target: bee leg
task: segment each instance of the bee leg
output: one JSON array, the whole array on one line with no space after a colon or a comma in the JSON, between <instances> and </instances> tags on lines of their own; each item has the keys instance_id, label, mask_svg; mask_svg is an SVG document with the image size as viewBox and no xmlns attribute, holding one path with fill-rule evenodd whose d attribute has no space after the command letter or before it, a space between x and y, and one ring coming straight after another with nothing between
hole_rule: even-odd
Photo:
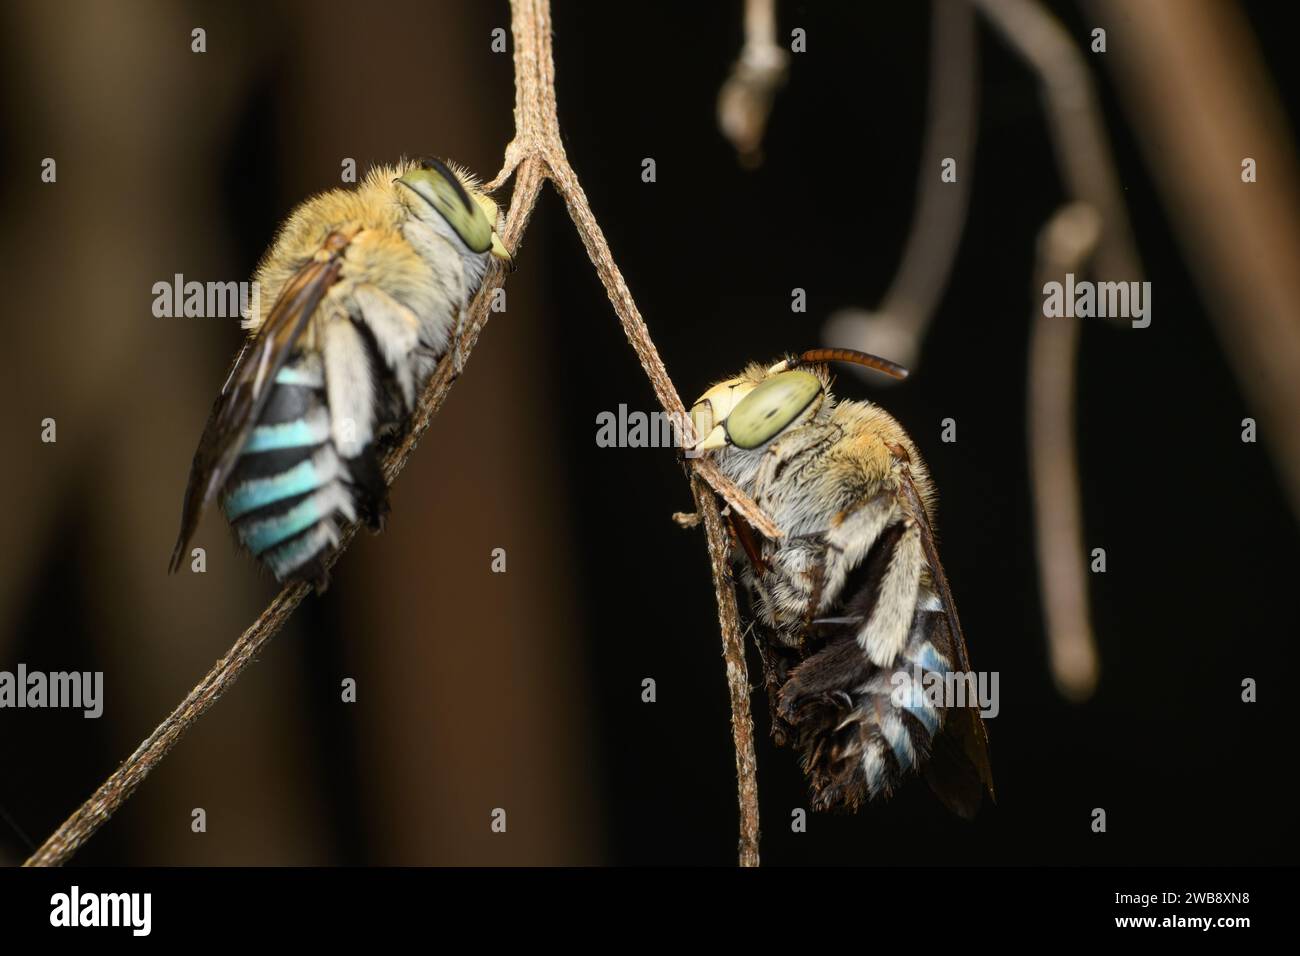
<instances>
[{"instance_id":1,"label":"bee leg","mask_svg":"<svg viewBox=\"0 0 1300 956\"><path fill-rule=\"evenodd\" d=\"M839 610L830 615L834 620L856 620L857 640L867 656L880 667L890 666L905 644L918 598L921 573L925 563L915 522L899 508L896 498L891 493L875 493L863 497L838 514L826 534L830 549L827 565L827 579L838 595Z\"/></svg>"},{"instance_id":2,"label":"bee leg","mask_svg":"<svg viewBox=\"0 0 1300 956\"><path fill-rule=\"evenodd\" d=\"M322 567L312 581L314 592L318 597L324 594L328 589L330 582L330 573Z\"/></svg>"},{"instance_id":3,"label":"bee leg","mask_svg":"<svg viewBox=\"0 0 1300 956\"><path fill-rule=\"evenodd\" d=\"M315 594L319 596L325 593L330 583L330 574L326 567L324 554L320 554L294 570L283 579L281 583L307 583L312 585Z\"/></svg>"},{"instance_id":4,"label":"bee leg","mask_svg":"<svg viewBox=\"0 0 1300 956\"><path fill-rule=\"evenodd\" d=\"M861 745L858 737L861 708L854 696L876 670L862 653L851 635L843 635L795 667L776 695L776 710L794 747L800 752L814 792L814 807L822 811L842 803L852 804L857 801L858 750Z\"/></svg>"},{"instance_id":5,"label":"bee leg","mask_svg":"<svg viewBox=\"0 0 1300 956\"><path fill-rule=\"evenodd\" d=\"M353 298L369 336L370 347L388 371L393 386L406 412L414 407L418 385L411 354L419 348L419 321L413 311L376 286L362 283L353 290Z\"/></svg>"},{"instance_id":6,"label":"bee leg","mask_svg":"<svg viewBox=\"0 0 1300 956\"><path fill-rule=\"evenodd\" d=\"M782 682L774 677L774 672L769 672L766 676L766 690L769 707L770 732L775 745L779 747L786 747L790 745L794 731L793 727L781 713L779 707L779 693Z\"/></svg>"},{"instance_id":7,"label":"bee leg","mask_svg":"<svg viewBox=\"0 0 1300 956\"><path fill-rule=\"evenodd\" d=\"M376 534L382 532L390 507L387 487L373 445L356 458L347 460L346 465L351 478L350 484L354 493L358 513L370 530Z\"/></svg>"},{"instance_id":8,"label":"bee leg","mask_svg":"<svg viewBox=\"0 0 1300 956\"><path fill-rule=\"evenodd\" d=\"M783 608L776 639L786 646L805 653L809 627L819 608L829 580L826 568L828 549L825 531L786 537L760 569L755 569L753 580L767 606Z\"/></svg>"},{"instance_id":9,"label":"bee leg","mask_svg":"<svg viewBox=\"0 0 1300 956\"><path fill-rule=\"evenodd\" d=\"M832 548L839 552L840 548L824 538L821 542L821 556L804 575L810 582L810 590L799 639L800 650L803 651L806 647L807 636L812 627L812 623L820 608L827 578L827 558Z\"/></svg>"},{"instance_id":10,"label":"bee leg","mask_svg":"<svg viewBox=\"0 0 1300 956\"><path fill-rule=\"evenodd\" d=\"M417 360L421 368L419 376L421 381L426 382L432 377L445 353L436 350L427 346L420 345L413 350L412 354Z\"/></svg>"},{"instance_id":11,"label":"bee leg","mask_svg":"<svg viewBox=\"0 0 1300 956\"><path fill-rule=\"evenodd\" d=\"M729 516L727 524L733 540L733 546L737 544L742 548L750 561L756 574L766 573L769 569L762 556L761 549L754 531L742 517L733 514Z\"/></svg>"},{"instance_id":12,"label":"bee leg","mask_svg":"<svg viewBox=\"0 0 1300 956\"><path fill-rule=\"evenodd\" d=\"M779 747L787 746L791 738L793 729L789 722L779 712L778 706L780 689L786 683L792 662L774 645L769 635L756 633L755 642L758 649L763 670L764 686L769 705L770 730L775 744Z\"/></svg>"},{"instance_id":13,"label":"bee leg","mask_svg":"<svg viewBox=\"0 0 1300 956\"><path fill-rule=\"evenodd\" d=\"M701 522L701 516L696 512L675 512L672 516L673 521L680 527L684 529L692 529L699 526Z\"/></svg>"}]
</instances>

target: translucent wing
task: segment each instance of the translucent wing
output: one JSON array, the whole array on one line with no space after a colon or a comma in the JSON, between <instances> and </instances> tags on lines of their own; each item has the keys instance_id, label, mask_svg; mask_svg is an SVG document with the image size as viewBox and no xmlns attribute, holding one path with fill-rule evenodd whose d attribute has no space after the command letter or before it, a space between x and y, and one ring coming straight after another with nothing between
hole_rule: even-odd
<instances>
[{"instance_id":1,"label":"translucent wing","mask_svg":"<svg viewBox=\"0 0 1300 956\"><path fill-rule=\"evenodd\" d=\"M994 790L988 752L988 736L979 709L973 705L952 712L950 723L940 737L949 736L942 748L936 740L936 748L927 776L936 793L955 811L964 816L972 816L978 805L980 783L993 798ZM901 468L900 504L919 529L923 548L935 587L942 603L952 647L961 671L972 671L964 637L950 589L937 549L924 505L912 479L909 468L905 465ZM963 768L963 756L970 766Z\"/></svg>"},{"instance_id":2,"label":"translucent wing","mask_svg":"<svg viewBox=\"0 0 1300 956\"><path fill-rule=\"evenodd\" d=\"M195 454L184 499L180 530L168 568L173 574L179 568L202 511L229 476L270 395L270 387L328 289L336 282L342 265L341 255L358 231L330 233L320 251L289 280L261 327L242 349L223 388L215 402Z\"/></svg>"}]
</instances>

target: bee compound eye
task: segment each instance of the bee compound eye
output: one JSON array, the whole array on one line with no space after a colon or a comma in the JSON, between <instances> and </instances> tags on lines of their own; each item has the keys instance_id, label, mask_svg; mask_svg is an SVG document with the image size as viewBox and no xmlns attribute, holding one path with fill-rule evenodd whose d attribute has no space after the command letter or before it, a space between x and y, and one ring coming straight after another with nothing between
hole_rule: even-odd
<instances>
[{"instance_id":1,"label":"bee compound eye","mask_svg":"<svg viewBox=\"0 0 1300 956\"><path fill-rule=\"evenodd\" d=\"M492 249L493 225L483 207L471 198L451 168L433 159L422 161L420 168L410 170L398 180L417 194L450 225L471 252L482 255Z\"/></svg>"},{"instance_id":2,"label":"bee compound eye","mask_svg":"<svg viewBox=\"0 0 1300 956\"><path fill-rule=\"evenodd\" d=\"M772 440L799 418L801 414L820 398L823 386L821 380L815 375L807 371L795 370L778 373L767 379L751 391L732 411L726 421L726 431L731 443L742 449L757 448Z\"/></svg>"}]
</instances>

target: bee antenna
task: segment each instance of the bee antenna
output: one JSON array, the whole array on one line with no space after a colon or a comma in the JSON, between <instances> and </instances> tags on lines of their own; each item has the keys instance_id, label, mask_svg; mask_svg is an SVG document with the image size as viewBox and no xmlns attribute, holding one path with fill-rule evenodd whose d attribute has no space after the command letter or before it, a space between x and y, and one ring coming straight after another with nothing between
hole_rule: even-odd
<instances>
[{"instance_id":1,"label":"bee antenna","mask_svg":"<svg viewBox=\"0 0 1300 956\"><path fill-rule=\"evenodd\" d=\"M842 362L859 365L879 371L899 380L906 379L910 372L901 365L877 356L857 350L845 348L820 348L806 351L799 356L797 362L801 364L815 364L833 362Z\"/></svg>"}]
</instances>

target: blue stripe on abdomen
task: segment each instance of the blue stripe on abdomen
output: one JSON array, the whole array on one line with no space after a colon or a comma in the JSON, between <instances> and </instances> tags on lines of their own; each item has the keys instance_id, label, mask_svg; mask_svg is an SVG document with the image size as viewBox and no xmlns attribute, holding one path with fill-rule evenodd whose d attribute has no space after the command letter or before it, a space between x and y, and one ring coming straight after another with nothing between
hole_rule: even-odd
<instances>
[{"instance_id":1,"label":"blue stripe on abdomen","mask_svg":"<svg viewBox=\"0 0 1300 956\"><path fill-rule=\"evenodd\" d=\"M265 562L279 580L283 580L306 564L336 545L337 541L329 525L321 524L262 555L261 559Z\"/></svg>"},{"instance_id":2,"label":"blue stripe on abdomen","mask_svg":"<svg viewBox=\"0 0 1300 956\"><path fill-rule=\"evenodd\" d=\"M223 505L227 519L232 521L246 514L281 500L315 490L334 478L333 474L323 474L319 472L313 459L305 459L293 468L272 477L250 480L236 486L226 498Z\"/></svg>"},{"instance_id":3,"label":"blue stripe on abdomen","mask_svg":"<svg viewBox=\"0 0 1300 956\"><path fill-rule=\"evenodd\" d=\"M324 385L322 373L319 362L296 365L285 365L277 373L275 379L276 384L299 386L319 389Z\"/></svg>"},{"instance_id":4,"label":"blue stripe on abdomen","mask_svg":"<svg viewBox=\"0 0 1300 956\"><path fill-rule=\"evenodd\" d=\"M930 735L934 735L939 729L940 721L939 714L929 702L925 688L913 682L909 682L909 686L900 701L902 708L919 720Z\"/></svg>"},{"instance_id":5,"label":"blue stripe on abdomen","mask_svg":"<svg viewBox=\"0 0 1300 956\"><path fill-rule=\"evenodd\" d=\"M909 733L901 718L894 714L889 714L881 725L881 731L902 770L906 771L914 765L916 756L913 744Z\"/></svg>"},{"instance_id":6,"label":"blue stripe on abdomen","mask_svg":"<svg viewBox=\"0 0 1300 956\"><path fill-rule=\"evenodd\" d=\"M324 442L330 435L328 415L319 415L275 425L260 425L254 428L241 453L246 454L290 448L315 446Z\"/></svg>"},{"instance_id":7,"label":"blue stripe on abdomen","mask_svg":"<svg viewBox=\"0 0 1300 956\"><path fill-rule=\"evenodd\" d=\"M278 516L242 526L238 530L241 541L253 554L257 555L307 529L329 515L323 513L318 496L312 495Z\"/></svg>"},{"instance_id":8,"label":"blue stripe on abdomen","mask_svg":"<svg viewBox=\"0 0 1300 956\"><path fill-rule=\"evenodd\" d=\"M949 665L947 660L927 641L918 651L908 656L925 672L946 673Z\"/></svg>"}]
</instances>

